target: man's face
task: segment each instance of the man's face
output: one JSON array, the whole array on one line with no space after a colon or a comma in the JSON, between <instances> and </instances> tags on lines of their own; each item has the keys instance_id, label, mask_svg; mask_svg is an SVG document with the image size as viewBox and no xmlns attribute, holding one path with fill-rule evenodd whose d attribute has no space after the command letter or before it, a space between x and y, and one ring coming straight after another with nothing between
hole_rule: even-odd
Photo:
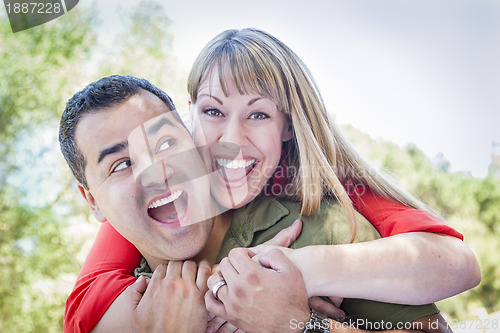
<instances>
[{"instance_id":1,"label":"man's face","mask_svg":"<svg viewBox=\"0 0 500 333\"><path fill-rule=\"evenodd\" d=\"M153 268L167 260L180 260L192 257L200 251L206 243L212 227L212 220L201 221L210 214L199 212L210 203L209 185L202 161L189 134L173 116L166 106L157 96L145 90L120 104L98 112L85 115L77 125L75 136L76 144L86 160L85 173L90 190L80 189L94 212L95 217L101 221L107 220L126 238L138 248Z\"/></svg>"}]
</instances>

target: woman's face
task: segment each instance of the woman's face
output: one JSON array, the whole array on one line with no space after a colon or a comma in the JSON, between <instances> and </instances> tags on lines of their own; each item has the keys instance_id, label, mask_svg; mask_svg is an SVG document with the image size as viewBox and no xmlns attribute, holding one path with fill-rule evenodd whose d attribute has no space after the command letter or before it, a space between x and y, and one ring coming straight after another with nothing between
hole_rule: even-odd
<instances>
[{"instance_id":1,"label":"woman's face","mask_svg":"<svg viewBox=\"0 0 500 333\"><path fill-rule=\"evenodd\" d=\"M212 171L211 184L211 191L217 201L226 208L238 208L252 201L261 191L268 180L273 174L280 160L282 146L282 142L290 140L292 136L291 124L285 114L279 111L276 105L269 99L255 93L240 94L230 78L225 78L228 96L224 95L216 70L200 86L197 97L197 102L191 104L194 128L194 139L205 162Z\"/></svg>"}]
</instances>

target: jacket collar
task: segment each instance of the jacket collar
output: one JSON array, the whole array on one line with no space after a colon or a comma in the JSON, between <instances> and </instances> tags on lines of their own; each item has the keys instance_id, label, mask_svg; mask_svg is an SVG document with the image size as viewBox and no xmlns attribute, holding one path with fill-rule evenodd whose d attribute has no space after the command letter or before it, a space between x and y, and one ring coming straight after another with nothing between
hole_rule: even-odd
<instances>
[{"instance_id":1,"label":"jacket collar","mask_svg":"<svg viewBox=\"0 0 500 333\"><path fill-rule=\"evenodd\" d=\"M246 247L250 246L256 232L268 229L277 223L285 216L290 214L289 210L284 206L275 198L262 195L260 195L251 202L245 206L234 211L231 226L229 230L234 238L242 247Z\"/></svg>"}]
</instances>

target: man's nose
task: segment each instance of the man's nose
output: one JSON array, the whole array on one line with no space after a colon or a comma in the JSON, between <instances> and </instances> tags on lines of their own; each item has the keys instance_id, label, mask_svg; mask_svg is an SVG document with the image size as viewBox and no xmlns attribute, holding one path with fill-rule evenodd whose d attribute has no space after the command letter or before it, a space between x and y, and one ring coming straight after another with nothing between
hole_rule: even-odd
<instances>
[{"instance_id":1,"label":"man's nose","mask_svg":"<svg viewBox=\"0 0 500 333\"><path fill-rule=\"evenodd\" d=\"M238 119L235 117L227 122L223 128L221 137L219 138L219 142L226 142L233 143L240 147L244 147L248 140L246 133L246 129L244 124L244 120Z\"/></svg>"},{"instance_id":2,"label":"man's nose","mask_svg":"<svg viewBox=\"0 0 500 333\"><path fill-rule=\"evenodd\" d=\"M158 161L154 162L145 168L136 175L134 172L137 184L145 188L166 189L168 179L174 175L174 169L163 160Z\"/></svg>"}]
</instances>

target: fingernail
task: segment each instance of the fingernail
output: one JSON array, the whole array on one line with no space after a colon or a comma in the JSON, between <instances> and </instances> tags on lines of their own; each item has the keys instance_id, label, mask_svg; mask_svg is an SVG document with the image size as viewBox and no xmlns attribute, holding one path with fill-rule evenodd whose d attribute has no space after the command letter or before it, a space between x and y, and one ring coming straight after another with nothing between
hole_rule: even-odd
<instances>
[{"instance_id":1,"label":"fingernail","mask_svg":"<svg viewBox=\"0 0 500 333\"><path fill-rule=\"evenodd\" d=\"M210 326L208 327L207 328L207 333L214 333L215 331L216 330L212 327Z\"/></svg>"}]
</instances>

